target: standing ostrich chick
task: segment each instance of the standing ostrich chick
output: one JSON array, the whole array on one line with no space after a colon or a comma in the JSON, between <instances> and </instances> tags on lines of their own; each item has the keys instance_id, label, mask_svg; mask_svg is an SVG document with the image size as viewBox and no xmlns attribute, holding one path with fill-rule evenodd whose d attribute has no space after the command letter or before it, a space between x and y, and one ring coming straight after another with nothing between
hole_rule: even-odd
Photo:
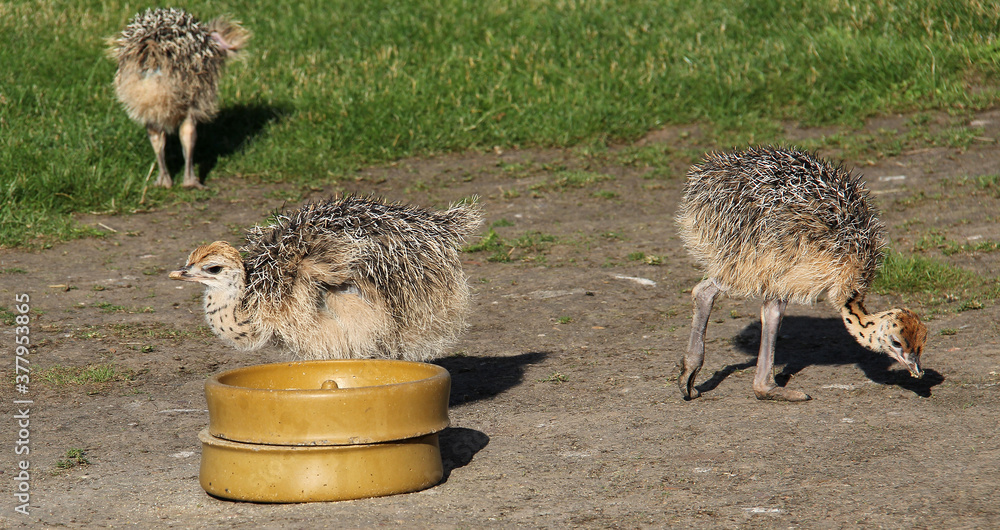
<instances>
[{"instance_id":1,"label":"standing ostrich chick","mask_svg":"<svg viewBox=\"0 0 1000 530\"><path fill-rule=\"evenodd\" d=\"M862 303L881 263L885 229L868 201L868 192L860 177L805 153L790 149L760 147L741 152L708 155L700 165L691 166L677 218L683 242L693 258L705 267L707 277L693 289L694 311L691 336L678 381L682 395L688 400L698 396L694 381L703 363L705 331L714 301L719 292L764 299L761 311L761 341L753 388L757 399L802 401L810 399L805 393L776 386L773 371L775 339L787 302L812 303L823 293L840 312L846 328L862 346L887 354L902 364L917 379L922 376L919 360L927 335L926 326L908 309L895 309L870 315Z\"/></svg>"},{"instance_id":2,"label":"standing ostrich chick","mask_svg":"<svg viewBox=\"0 0 1000 530\"><path fill-rule=\"evenodd\" d=\"M464 328L469 298L468 286L460 264L459 245L481 224L481 213L475 204L457 204L444 211L432 211L373 199L351 196L303 205L298 211L276 215L271 225L249 229L242 255L229 244L219 241L194 249L184 267L169 274L172 279L199 282L206 286L204 301L205 316L214 332L239 350L251 351L273 342L283 345L300 359L361 358L399 358L418 361L439 355Z\"/></svg>"},{"instance_id":3,"label":"standing ostrich chick","mask_svg":"<svg viewBox=\"0 0 1000 530\"><path fill-rule=\"evenodd\" d=\"M193 172L193 153L196 137L196 123L210 121L217 113L218 77L226 59L237 55L251 35L235 21L221 16L204 25L190 14L180 9L166 9L149 9L135 16L118 36L109 40L108 55L118 63L114 83L117 96L131 118L145 126L159 166L158 186L168 187L172 185L165 158L166 134L179 130L185 162L183 187L204 188Z\"/></svg>"}]
</instances>

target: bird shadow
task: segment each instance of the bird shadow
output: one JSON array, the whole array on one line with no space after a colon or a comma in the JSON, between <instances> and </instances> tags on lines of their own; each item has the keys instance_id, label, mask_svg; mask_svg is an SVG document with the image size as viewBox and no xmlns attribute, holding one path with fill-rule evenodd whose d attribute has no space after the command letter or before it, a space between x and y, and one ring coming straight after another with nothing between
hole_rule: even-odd
<instances>
[{"instance_id":1,"label":"bird shadow","mask_svg":"<svg viewBox=\"0 0 1000 530\"><path fill-rule=\"evenodd\" d=\"M453 407L493 397L519 384L523 379L525 366L540 362L548 356L549 352L530 352L508 357L450 357L437 360L434 363L448 370L452 378L451 396L449 405Z\"/></svg>"},{"instance_id":2,"label":"bird shadow","mask_svg":"<svg viewBox=\"0 0 1000 530\"><path fill-rule=\"evenodd\" d=\"M225 157L242 149L251 142L266 128L279 122L290 113L290 109L283 106L252 104L240 104L222 109L213 121L202 125L199 131L199 139L204 138L207 144L203 149L195 149L195 160L198 164L200 180L204 181L208 173L214 169L220 158Z\"/></svg>"},{"instance_id":3,"label":"bird shadow","mask_svg":"<svg viewBox=\"0 0 1000 530\"><path fill-rule=\"evenodd\" d=\"M468 465L476 454L488 445L490 438L485 434L474 429L450 427L439 433L439 442L441 453L443 469L443 477L441 483L447 482L452 471Z\"/></svg>"},{"instance_id":4,"label":"bird shadow","mask_svg":"<svg viewBox=\"0 0 1000 530\"><path fill-rule=\"evenodd\" d=\"M782 320L775 351L775 366L783 365L782 370L774 375L779 386L784 386L792 376L813 365L837 365L854 364L859 367L868 379L877 384L897 386L922 397L930 397L933 388L945 380L942 374L932 369L924 369L924 376L920 379L913 378L906 370L892 368L898 363L887 355L870 351L859 345L844 327L841 319L791 316ZM734 348L747 355L757 356L759 350L761 326L758 319L740 331L733 340ZM701 392L711 391L734 372L756 366L756 358L745 362L730 364L717 371L707 380L696 387Z\"/></svg>"},{"instance_id":5,"label":"bird shadow","mask_svg":"<svg viewBox=\"0 0 1000 530\"><path fill-rule=\"evenodd\" d=\"M240 104L223 108L212 121L198 124L194 152L194 163L197 167L199 179L204 183L207 176L217 165L220 158L226 157L242 149L248 145L268 127L279 122L290 113L291 109L284 106L253 104ZM165 161L172 176L183 171L184 161L180 141L178 135L169 135Z\"/></svg>"},{"instance_id":6,"label":"bird shadow","mask_svg":"<svg viewBox=\"0 0 1000 530\"><path fill-rule=\"evenodd\" d=\"M526 366L540 362L550 354L547 352L530 352L508 357L450 357L434 361L434 363L446 369L451 374L452 382L449 406L452 407L494 397L519 384L523 379ZM453 470L469 464L477 453L488 445L490 439L488 435L473 429L450 427L438 434L444 472L442 483L446 482Z\"/></svg>"}]
</instances>

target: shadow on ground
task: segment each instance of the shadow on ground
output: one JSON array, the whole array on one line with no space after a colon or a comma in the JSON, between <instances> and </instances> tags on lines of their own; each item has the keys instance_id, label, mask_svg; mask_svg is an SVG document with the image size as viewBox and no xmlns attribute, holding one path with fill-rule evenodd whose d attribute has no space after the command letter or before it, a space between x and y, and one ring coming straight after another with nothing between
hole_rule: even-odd
<instances>
[{"instance_id":1,"label":"shadow on ground","mask_svg":"<svg viewBox=\"0 0 1000 530\"><path fill-rule=\"evenodd\" d=\"M199 179L204 183L208 174L216 167L219 159L231 155L248 145L268 127L279 122L290 112L289 107L253 104L246 105L241 104L221 109L213 121L198 124L194 152L194 162L197 167ZM167 165L171 175L183 174L184 160L179 138L176 134L168 135L167 152Z\"/></svg>"},{"instance_id":2,"label":"shadow on ground","mask_svg":"<svg viewBox=\"0 0 1000 530\"><path fill-rule=\"evenodd\" d=\"M199 143L203 137L205 142L202 148L195 148L195 159L199 169L199 177L204 182L207 175L217 164L219 158L227 156L245 147L266 128L281 121L291 110L283 106L277 106L253 104L223 108L213 121L199 126Z\"/></svg>"},{"instance_id":3,"label":"shadow on ground","mask_svg":"<svg viewBox=\"0 0 1000 530\"><path fill-rule=\"evenodd\" d=\"M434 363L448 370L452 378L452 385L449 405L453 407L495 397L520 384L523 379L526 366L540 362L547 356L549 352L530 352L508 357L451 357L438 360ZM473 429L449 427L440 433L439 437L444 473L442 482L446 482L454 469L460 468L470 463L475 455L489 444L489 436Z\"/></svg>"},{"instance_id":4,"label":"shadow on ground","mask_svg":"<svg viewBox=\"0 0 1000 530\"><path fill-rule=\"evenodd\" d=\"M441 359L434 362L451 372L452 382L450 403L452 407L494 397L519 384L523 378L525 366L541 362L549 352L530 352L508 357L453 357Z\"/></svg>"},{"instance_id":5,"label":"shadow on ground","mask_svg":"<svg viewBox=\"0 0 1000 530\"><path fill-rule=\"evenodd\" d=\"M490 438L485 433L471 429L450 427L439 433L439 439L444 473L442 483L447 481L453 470L468 465L476 454L488 445Z\"/></svg>"},{"instance_id":6,"label":"shadow on ground","mask_svg":"<svg viewBox=\"0 0 1000 530\"><path fill-rule=\"evenodd\" d=\"M915 379L887 355L870 351L858 344L849 334L839 318L784 317L779 331L775 355L775 366L785 365L775 376L776 382L783 387L792 376L809 366L856 364L872 382L884 385L894 385L924 397L930 397L932 388L944 382L944 377L937 371L925 368L922 379ZM734 347L739 351L754 358L742 363L728 365L717 371L707 380L696 387L701 393L713 390L730 375L736 371L755 367L760 343L760 320L743 328L733 341Z\"/></svg>"}]
</instances>

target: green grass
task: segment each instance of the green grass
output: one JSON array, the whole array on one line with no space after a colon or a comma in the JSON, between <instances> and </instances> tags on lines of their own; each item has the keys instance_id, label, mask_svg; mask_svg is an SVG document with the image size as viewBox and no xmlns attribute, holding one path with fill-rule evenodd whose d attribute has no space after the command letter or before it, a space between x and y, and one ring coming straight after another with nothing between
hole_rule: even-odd
<instances>
[{"instance_id":1,"label":"green grass","mask_svg":"<svg viewBox=\"0 0 1000 530\"><path fill-rule=\"evenodd\" d=\"M73 337L83 339L100 339L108 337L129 341L169 340L176 341L191 339L209 339L213 337L211 330L206 326L199 326L191 330L175 328L165 324L156 322L143 322L139 323L106 323L102 325L87 325L73 331Z\"/></svg>"},{"instance_id":2,"label":"green grass","mask_svg":"<svg viewBox=\"0 0 1000 530\"><path fill-rule=\"evenodd\" d=\"M883 264L873 286L874 292L882 294L924 295L949 301L965 300L956 310L962 311L983 308L980 299L995 300L1000 294L1000 283L995 279L987 279L974 272L921 256L904 256L896 252L891 251L886 253Z\"/></svg>"},{"instance_id":3,"label":"green grass","mask_svg":"<svg viewBox=\"0 0 1000 530\"><path fill-rule=\"evenodd\" d=\"M1000 242L989 240L984 240L973 243L959 243L955 241L947 239L945 235L936 230L932 229L925 235L920 238L914 245L914 251L926 251L932 249L936 249L946 256L962 253L985 253L994 252L1000 250Z\"/></svg>"},{"instance_id":4,"label":"green grass","mask_svg":"<svg viewBox=\"0 0 1000 530\"><path fill-rule=\"evenodd\" d=\"M539 382L547 382L556 384L560 384L568 381L568 378L560 372L555 372L545 378L536 380Z\"/></svg>"},{"instance_id":5,"label":"green grass","mask_svg":"<svg viewBox=\"0 0 1000 530\"><path fill-rule=\"evenodd\" d=\"M469 253L486 252L490 252L489 261L509 261L508 248L497 232L491 227L488 232L480 238L479 242L467 245L463 250Z\"/></svg>"},{"instance_id":6,"label":"green grass","mask_svg":"<svg viewBox=\"0 0 1000 530\"><path fill-rule=\"evenodd\" d=\"M648 265L662 265L663 261L663 257L654 255L646 255L644 252L638 251L627 254L627 259L630 261L637 261L642 262Z\"/></svg>"},{"instance_id":7,"label":"green grass","mask_svg":"<svg viewBox=\"0 0 1000 530\"><path fill-rule=\"evenodd\" d=\"M995 142L991 139L982 138L983 129L961 125L946 126L938 130L919 120L911 120L902 130L881 128L872 132L862 133L854 131L842 131L812 139L804 139L797 144L804 149L816 149L821 148L839 151L839 158L858 159L882 158L899 155L907 150L930 147L966 148L979 141Z\"/></svg>"},{"instance_id":8,"label":"green grass","mask_svg":"<svg viewBox=\"0 0 1000 530\"><path fill-rule=\"evenodd\" d=\"M85 466L90 464L89 460L86 456L86 451L78 448L71 448L66 452L65 459L56 460L55 467L61 470L70 469L79 466Z\"/></svg>"},{"instance_id":9,"label":"green grass","mask_svg":"<svg viewBox=\"0 0 1000 530\"><path fill-rule=\"evenodd\" d=\"M200 127L197 163L210 179L226 175L269 181L321 182L338 179L357 167L413 155L502 146L584 146L589 152L612 140L630 140L663 125L698 122L719 133L720 141L763 141L773 140L780 120L853 125L880 113L941 109L963 112L995 104L1000 76L996 39L1000 7L980 0L906 0L890 3L833 0L826 2L637 0L632 2L507 0L471 3L466 0L338 2L262 0L249 9L242 2L194 0L181 5L206 19L224 12L234 13L255 33L246 61L229 66L221 85L222 112L214 123ZM0 246L33 245L94 233L73 223L72 212L128 212L170 201L209 196L214 192L143 190L153 156L142 127L130 122L113 98L110 82L115 66L103 56L103 39L119 31L139 6L117 0L64 0L53 2L7 2L0 11L0 204ZM176 173L179 163L176 140L171 140L171 163Z\"/></svg>"},{"instance_id":10,"label":"green grass","mask_svg":"<svg viewBox=\"0 0 1000 530\"><path fill-rule=\"evenodd\" d=\"M521 250L523 255L519 259L527 261L533 260L537 261L542 259L541 253L557 240L554 236L535 231L526 232L519 236L508 239L503 238L491 227L485 235L481 237L479 242L465 246L462 250L469 253L488 252L487 260L494 262L510 262L515 250Z\"/></svg>"},{"instance_id":11,"label":"green grass","mask_svg":"<svg viewBox=\"0 0 1000 530\"><path fill-rule=\"evenodd\" d=\"M610 175L586 171L572 170L567 170L554 173L543 188L556 189L585 188L599 182L609 181L614 178Z\"/></svg>"},{"instance_id":12,"label":"green grass","mask_svg":"<svg viewBox=\"0 0 1000 530\"><path fill-rule=\"evenodd\" d=\"M989 175L977 176L976 183L979 188L990 192L996 197L1000 197L1000 175L996 174Z\"/></svg>"},{"instance_id":13,"label":"green grass","mask_svg":"<svg viewBox=\"0 0 1000 530\"><path fill-rule=\"evenodd\" d=\"M153 307L146 306L141 308L116 305L108 302L99 302L93 305L101 310L102 313L127 313L131 314L136 313L150 313L154 312Z\"/></svg>"},{"instance_id":14,"label":"green grass","mask_svg":"<svg viewBox=\"0 0 1000 530\"><path fill-rule=\"evenodd\" d=\"M135 376L130 370L109 363L97 365L91 365L84 367L72 367L60 365L55 365L40 371L40 378L47 383L54 386L98 384L117 382L125 382L133 380Z\"/></svg>"},{"instance_id":15,"label":"green grass","mask_svg":"<svg viewBox=\"0 0 1000 530\"><path fill-rule=\"evenodd\" d=\"M16 321L16 317L20 314L10 310L4 306L0 306L0 322L5 326L13 326Z\"/></svg>"}]
</instances>

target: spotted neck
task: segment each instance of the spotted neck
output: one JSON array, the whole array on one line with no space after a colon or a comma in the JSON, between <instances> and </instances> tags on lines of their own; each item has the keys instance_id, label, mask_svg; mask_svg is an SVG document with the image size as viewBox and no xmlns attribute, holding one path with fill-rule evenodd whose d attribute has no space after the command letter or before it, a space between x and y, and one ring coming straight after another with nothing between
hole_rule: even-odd
<instances>
[{"instance_id":1,"label":"spotted neck","mask_svg":"<svg viewBox=\"0 0 1000 530\"><path fill-rule=\"evenodd\" d=\"M863 295L856 293L840 310L844 323L849 333L862 345L874 351L882 351L882 347L878 337L883 332L881 324L889 312L870 314L863 305Z\"/></svg>"},{"instance_id":2,"label":"spotted neck","mask_svg":"<svg viewBox=\"0 0 1000 530\"><path fill-rule=\"evenodd\" d=\"M238 349L249 350L259 346L261 335L258 322L243 311L240 303L245 287L242 279L232 279L223 287L206 289L204 300L204 307L207 321L215 334L226 340Z\"/></svg>"}]
</instances>

